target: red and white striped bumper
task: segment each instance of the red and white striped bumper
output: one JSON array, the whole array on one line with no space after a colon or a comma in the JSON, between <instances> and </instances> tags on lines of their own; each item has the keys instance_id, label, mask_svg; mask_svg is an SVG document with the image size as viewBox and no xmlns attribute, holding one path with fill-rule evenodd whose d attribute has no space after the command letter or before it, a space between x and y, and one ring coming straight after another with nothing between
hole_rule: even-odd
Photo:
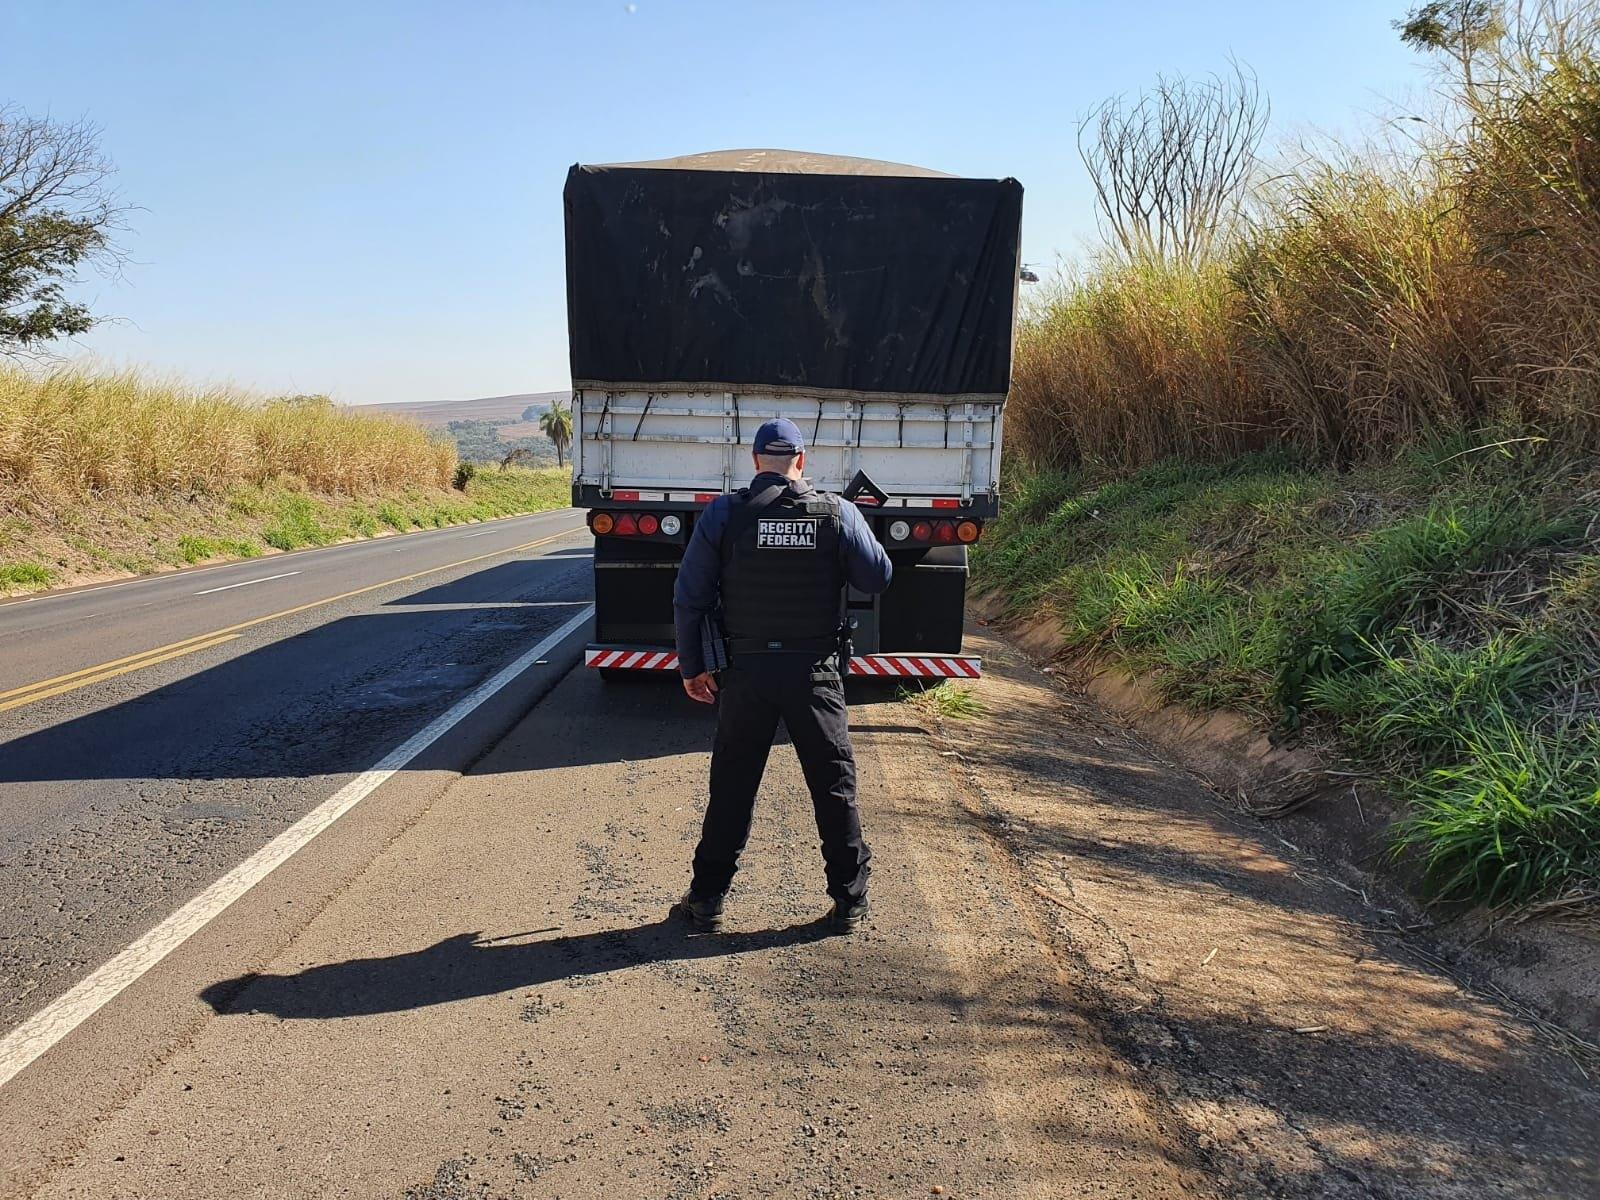
<instances>
[{"instance_id":1,"label":"red and white striped bumper","mask_svg":"<svg viewBox=\"0 0 1600 1200\"><path fill-rule=\"evenodd\" d=\"M962 678L978 678L981 674L981 658L975 656L925 655L870 655L851 657L848 673L855 676Z\"/></svg>"},{"instance_id":2,"label":"red and white striped bumper","mask_svg":"<svg viewBox=\"0 0 1600 1200\"><path fill-rule=\"evenodd\" d=\"M862 677L977 678L981 676L981 657L949 655L868 655L851 657L848 674ZM675 652L654 648L610 647L591 646L585 650L584 663L587 667L623 670L658 671L676 671L680 662Z\"/></svg>"},{"instance_id":3,"label":"red and white striped bumper","mask_svg":"<svg viewBox=\"0 0 1600 1200\"><path fill-rule=\"evenodd\" d=\"M679 658L675 652L650 648L641 649L606 647L590 647L585 650L585 667L629 670L660 671L676 671L679 665Z\"/></svg>"}]
</instances>

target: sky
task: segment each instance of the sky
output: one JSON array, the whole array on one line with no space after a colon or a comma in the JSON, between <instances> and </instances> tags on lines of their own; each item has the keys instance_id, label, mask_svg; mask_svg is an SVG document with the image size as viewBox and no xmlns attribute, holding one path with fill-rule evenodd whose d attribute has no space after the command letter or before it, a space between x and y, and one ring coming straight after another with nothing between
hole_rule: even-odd
<instances>
[{"instance_id":1,"label":"sky","mask_svg":"<svg viewBox=\"0 0 1600 1200\"><path fill-rule=\"evenodd\" d=\"M107 322L65 351L105 364L270 392L323 392L345 402L434 400L561 389L568 386L561 193L570 164L648 159L721 148L778 147L888 159L973 177L1017 177L1024 185L1024 260L1046 269L1094 241L1090 187L1076 150L1077 117L1106 97L1147 88L1160 74L1205 75L1235 57L1255 71L1274 108L1269 143L1311 129L1351 135L1419 94L1425 69L1391 29L1405 0L1007 3L624 0L349 0L177 3L152 0L0 0L0 105L98 124L129 214L120 277L90 276L78 291Z\"/></svg>"}]
</instances>

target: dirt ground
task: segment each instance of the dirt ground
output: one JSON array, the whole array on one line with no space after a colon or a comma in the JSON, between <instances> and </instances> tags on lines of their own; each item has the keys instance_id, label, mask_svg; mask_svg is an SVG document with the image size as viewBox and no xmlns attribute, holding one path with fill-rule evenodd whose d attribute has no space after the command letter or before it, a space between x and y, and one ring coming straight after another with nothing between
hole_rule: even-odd
<instances>
[{"instance_id":1,"label":"dirt ground","mask_svg":"<svg viewBox=\"0 0 1600 1200\"><path fill-rule=\"evenodd\" d=\"M825 936L820 857L792 752L775 751L749 854L720 935L694 936L663 917L683 886L703 793L709 718L657 687L612 688L574 671L507 739L390 845L271 962L247 963L203 992L217 1012L34 1193L44 1197L754 1197L1600 1197L1600 1090L1515 1014L1461 991L1389 917L1068 696L996 639L978 638L990 674L974 688L986 711L928 729L918 709L883 699L853 708L867 832L874 849L873 920L856 938Z\"/></svg>"}]
</instances>

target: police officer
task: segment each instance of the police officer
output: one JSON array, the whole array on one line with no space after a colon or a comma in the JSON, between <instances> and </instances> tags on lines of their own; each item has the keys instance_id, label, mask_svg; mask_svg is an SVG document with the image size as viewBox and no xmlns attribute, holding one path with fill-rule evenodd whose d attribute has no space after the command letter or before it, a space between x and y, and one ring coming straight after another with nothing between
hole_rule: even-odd
<instances>
[{"instance_id":1,"label":"police officer","mask_svg":"<svg viewBox=\"0 0 1600 1200\"><path fill-rule=\"evenodd\" d=\"M856 794L856 775L843 690L843 640L846 582L869 594L887 589L893 571L888 557L853 504L816 490L802 478L805 456L801 431L781 417L761 425L752 444L756 473L748 489L712 501L696 524L680 567L674 595L677 649L687 695L702 703L720 702L710 772L710 794L689 890L673 909L701 930L720 926L723 902L750 831L754 803L779 719L783 721L797 752L812 799L836 930L852 932L866 916L870 851L862 838ZM701 637L704 620L720 603L730 664L719 680L706 669Z\"/></svg>"}]
</instances>

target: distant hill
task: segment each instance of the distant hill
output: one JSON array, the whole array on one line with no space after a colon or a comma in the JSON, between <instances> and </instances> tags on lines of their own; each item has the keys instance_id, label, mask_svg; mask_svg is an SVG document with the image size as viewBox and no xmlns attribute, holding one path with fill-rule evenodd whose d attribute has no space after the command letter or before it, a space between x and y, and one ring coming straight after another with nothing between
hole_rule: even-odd
<instances>
[{"instance_id":1,"label":"distant hill","mask_svg":"<svg viewBox=\"0 0 1600 1200\"><path fill-rule=\"evenodd\" d=\"M454 421L489 421L501 426L518 422L524 410L530 405L545 409L555 400L565 401L571 397L569 390L457 400L407 402L387 402L361 406L362 408L392 412L410 417L427 427L442 428Z\"/></svg>"}]
</instances>

